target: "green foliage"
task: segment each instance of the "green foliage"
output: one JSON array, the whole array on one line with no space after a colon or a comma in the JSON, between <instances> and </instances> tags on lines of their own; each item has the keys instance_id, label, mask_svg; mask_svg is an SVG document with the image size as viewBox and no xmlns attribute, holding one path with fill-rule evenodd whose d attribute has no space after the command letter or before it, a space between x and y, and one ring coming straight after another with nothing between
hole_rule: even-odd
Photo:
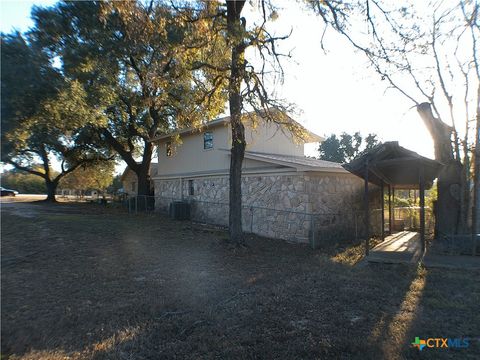
<instances>
[{"instance_id":1,"label":"green foliage","mask_svg":"<svg viewBox=\"0 0 480 360\"><path fill-rule=\"evenodd\" d=\"M10 34L1 34L2 47L1 56L1 113L2 135L24 119L33 116L37 111L43 101L56 94L61 81L61 75L50 64L50 60L46 54L41 51L37 45L28 43L28 39L27 39L18 32Z\"/></svg>"},{"instance_id":2,"label":"green foliage","mask_svg":"<svg viewBox=\"0 0 480 360\"><path fill-rule=\"evenodd\" d=\"M13 170L4 173L1 177L1 182L3 187L16 190L21 193L28 194L45 194L46 192L45 182L38 176L31 174Z\"/></svg>"},{"instance_id":3,"label":"green foliage","mask_svg":"<svg viewBox=\"0 0 480 360\"><path fill-rule=\"evenodd\" d=\"M425 196L425 206L429 207L430 209L434 209L434 203L437 201L438 197L438 191L437 182L435 182L430 190L427 190Z\"/></svg>"},{"instance_id":4,"label":"green foliage","mask_svg":"<svg viewBox=\"0 0 480 360\"><path fill-rule=\"evenodd\" d=\"M379 144L376 134L368 134L364 139L358 131L352 135L343 132L339 138L334 134L331 135L322 142L319 147L320 159L330 161L341 163L345 163L353 160L356 156L360 155L363 151L367 151Z\"/></svg>"},{"instance_id":5,"label":"green foliage","mask_svg":"<svg viewBox=\"0 0 480 360\"><path fill-rule=\"evenodd\" d=\"M64 177L61 181L59 186L66 189L81 190L98 190L103 191L112 184L115 163L111 161L102 161L95 163L89 164L78 168Z\"/></svg>"},{"instance_id":6,"label":"green foliage","mask_svg":"<svg viewBox=\"0 0 480 360\"><path fill-rule=\"evenodd\" d=\"M146 177L153 153L153 140L159 135L180 127L197 126L223 112L226 99L226 78L215 69L229 63L225 38L210 30L218 5L216 1L176 2L153 1L148 3L141 1L105 2L61 2L50 8L35 8L32 15L36 25L31 34L38 43L62 64L62 70L67 77L80 83L87 93L86 101L92 109L104 109L107 122L95 122L95 142L116 152L139 177L139 193L146 191L149 183ZM206 67L200 65L208 60L214 65ZM137 163L139 156L143 161Z\"/></svg>"},{"instance_id":7,"label":"green foliage","mask_svg":"<svg viewBox=\"0 0 480 360\"><path fill-rule=\"evenodd\" d=\"M2 36L2 161L12 165L18 169L43 178L47 185L51 184L53 188L63 176L83 163L106 155L92 144L90 132L93 125L106 121L100 109L91 107L86 103L87 95L78 82L65 79L60 72L52 66L52 60L32 38L24 38L20 33ZM55 173L50 165L53 156L61 163L61 173Z\"/></svg>"},{"instance_id":8,"label":"green foliage","mask_svg":"<svg viewBox=\"0 0 480 360\"><path fill-rule=\"evenodd\" d=\"M210 43L208 27L205 22L189 22L185 14L176 11L172 6L162 2L145 3L137 1L125 2L76 2L60 3L52 8L37 8L33 14L36 24L34 34L39 41L63 62L63 69L68 76L79 81L88 90L90 106L106 106L109 121L105 128L125 151L133 156L142 155L143 145L158 135L177 127L194 126L212 118L223 111L227 95L219 85L224 80L215 78L211 73L212 69L195 66L208 58L222 60L222 42ZM206 11L211 5L201 8L190 7L190 12Z\"/></svg>"}]
</instances>

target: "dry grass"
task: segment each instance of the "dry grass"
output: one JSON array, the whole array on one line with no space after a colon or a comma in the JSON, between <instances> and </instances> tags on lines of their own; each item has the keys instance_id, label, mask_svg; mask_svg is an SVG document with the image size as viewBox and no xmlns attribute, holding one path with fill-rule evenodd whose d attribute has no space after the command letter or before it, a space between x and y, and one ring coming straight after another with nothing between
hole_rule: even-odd
<instances>
[{"instance_id":1,"label":"dry grass","mask_svg":"<svg viewBox=\"0 0 480 360\"><path fill-rule=\"evenodd\" d=\"M239 358L285 358L298 359L329 358L387 359L404 358L480 358L480 348L477 340L466 350L428 350L419 354L409 345L414 337L478 337L480 333L480 285L478 272L431 270L395 265L352 266L362 257L363 245L327 251L312 250L305 246L250 236L246 248L236 249L225 244L226 234L220 230L184 222L175 222L160 216L129 216L118 210L105 209L94 205L59 204L55 205L25 203L2 206L2 354L12 359L66 359Z\"/></svg>"}]
</instances>

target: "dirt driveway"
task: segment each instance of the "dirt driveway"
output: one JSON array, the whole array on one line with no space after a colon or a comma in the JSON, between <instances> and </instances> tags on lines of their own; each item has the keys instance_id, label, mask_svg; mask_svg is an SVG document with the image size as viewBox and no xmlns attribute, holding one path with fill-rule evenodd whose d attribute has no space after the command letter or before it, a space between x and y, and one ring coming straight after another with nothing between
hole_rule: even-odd
<instances>
[{"instance_id":1,"label":"dirt driveway","mask_svg":"<svg viewBox=\"0 0 480 360\"><path fill-rule=\"evenodd\" d=\"M121 211L90 204L71 204L14 203L2 205L2 309L2 355L14 359L146 359L169 358L307 359L324 358L392 359L399 358L480 358L480 289L479 272L449 271L386 265L352 266L362 247L321 251L281 241L250 237L246 248L233 249L225 243L226 234L221 230L185 222L177 222L158 215L128 215ZM465 349L428 349L419 354L410 343L417 337L469 337L471 346Z\"/></svg>"}]
</instances>

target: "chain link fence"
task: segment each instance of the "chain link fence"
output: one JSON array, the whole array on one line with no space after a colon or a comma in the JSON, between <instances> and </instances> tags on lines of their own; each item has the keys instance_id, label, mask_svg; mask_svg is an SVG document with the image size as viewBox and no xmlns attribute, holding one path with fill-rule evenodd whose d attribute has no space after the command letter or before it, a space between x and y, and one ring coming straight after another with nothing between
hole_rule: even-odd
<instances>
[{"instance_id":1,"label":"chain link fence","mask_svg":"<svg viewBox=\"0 0 480 360\"><path fill-rule=\"evenodd\" d=\"M295 242L308 243L314 248L336 243L357 241L365 236L364 213L360 210L351 210L343 212L329 213L313 213L302 211L278 209L245 204L242 208L242 226L245 232L273 238L278 238ZM124 207L131 213L158 213L169 214L170 204L176 201L187 201L190 206L190 217L192 221L224 227L228 227L229 213L229 207L227 202L190 199L183 200L179 198L159 196L133 196L126 199L123 203ZM371 232L378 235L381 230L380 219L380 209L372 210L371 221Z\"/></svg>"},{"instance_id":2,"label":"chain link fence","mask_svg":"<svg viewBox=\"0 0 480 360\"><path fill-rule=\"evenodd\" d=\"M295 242L308 243L314 248L324 247L329 245L354 242L365 238L366 232L363 209L351 209L341 212L333 212L313 213L300 211L269 208L245 204L242 208L242 225L245 232L273 238L277 238ZM190 217L192 221L224 227L228 227L229 211L228 202L192 199L184 199L160 196L132 196L123 200L123 206L131 213L162 213L168 215L171 202L179 201L188 202L190 207ZM444 234L438 236L432 244L434 251L439 253L458 254L480 254L480 236ZM385 233L400 231L420 231L420 207L398 207L393 209L392 224L387 209L384 210L385 224ZM370 235L375 236L381 236L381 208L371 209L370 216ZM433 212L428 208L425 208L425 229L427 238L433 238L435 225Z\"/></svg>"}]
</instances>

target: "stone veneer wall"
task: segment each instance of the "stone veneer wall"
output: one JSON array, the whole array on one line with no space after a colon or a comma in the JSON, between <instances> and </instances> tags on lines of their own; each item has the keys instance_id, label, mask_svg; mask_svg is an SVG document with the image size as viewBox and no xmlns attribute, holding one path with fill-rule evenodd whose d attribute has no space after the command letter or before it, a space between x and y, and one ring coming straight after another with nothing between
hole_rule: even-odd
<instances>
[{"instance_id":1,"label":"stone veneer wall","mask_svg":"<svg viewBox=\"0 0 480 360\"><path fill-rule=\"evenodd\" d=\"M308 243L314 234L317 244L330 242L334 239L344 238L353 239L357 233L359 237L364 229L362 208L363 204L363 181L354 175L330 173L300 174L246 175L242 178L243 214L243 226L245 231L268 237ZM228 225L228 176L213 176L211 177L193 178L194 196L188 196L188 178L183 180L183 189L184 199L192 200L192 220L226 226ZM165 211L172 200L182 199L181 179L173 180L155 180L156 208Z\"/></svg>"}]
</instances>

